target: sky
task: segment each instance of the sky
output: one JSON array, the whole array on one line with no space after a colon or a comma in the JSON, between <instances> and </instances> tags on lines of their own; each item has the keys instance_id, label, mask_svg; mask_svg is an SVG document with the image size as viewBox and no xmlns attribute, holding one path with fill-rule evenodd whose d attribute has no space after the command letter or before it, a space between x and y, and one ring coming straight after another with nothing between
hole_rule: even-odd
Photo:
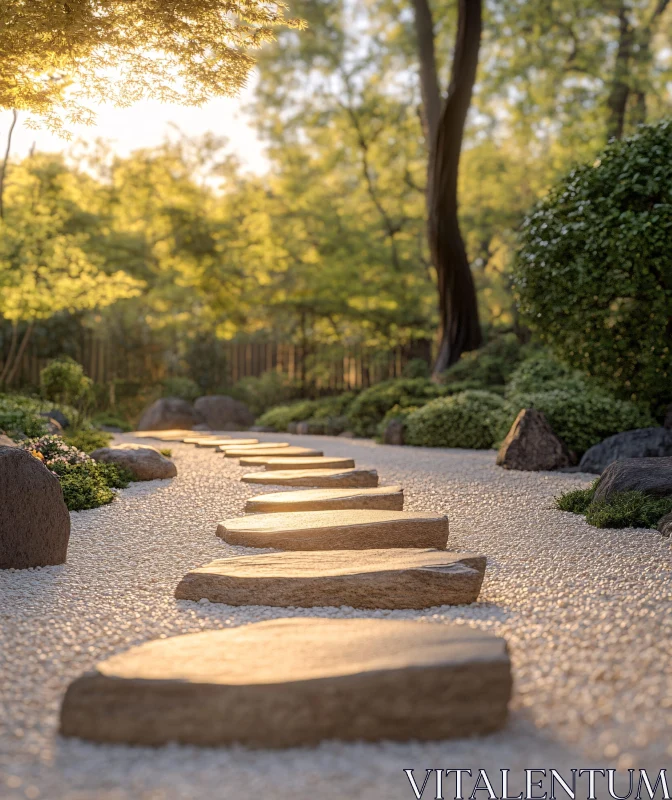
<instances>
[{"instance_id":1,"label":"sky","mask_svg":"<svg viewBox=\"0 0 672 800\"><path fill-rule=\"evenodd\" d=\"M25 115L19 117L12 139L12 157L22 157L28 154L34 142L39 151L67 152L76 140L90 141L101 138L109 142L115 152L123 156L135 149L159 145L171 133L171 122L185 134L195 136L209 132L225 136L230 140L230 147L247 169L259 173L266 169L264 148L249 123L243 108L252 100L253 88L252 84L236 98L217 98L202 107L186 107L145 100L122 110L109 105L90 105L97 114L96 126L68 125L74 139L68 141L44 129L34 130L24 127ZM11 121L11 112L0 112L0 149L4 152L7 134Z\"/></svg>"}]
</instances>

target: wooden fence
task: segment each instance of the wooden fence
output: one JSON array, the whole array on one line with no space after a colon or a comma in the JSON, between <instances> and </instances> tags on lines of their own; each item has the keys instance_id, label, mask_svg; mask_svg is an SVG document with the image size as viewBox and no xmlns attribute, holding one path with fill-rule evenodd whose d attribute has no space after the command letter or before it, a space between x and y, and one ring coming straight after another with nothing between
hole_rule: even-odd
<instances>
[{"instance_id":1,"label":"wooden fence","mask_svg":"<svg viewBox=\"0 0 672 800\"><path fill-rule=\"evenodd\" d=\"M387 350L376 350L371 348L331 346L313 346L307 351L295 344L272 341L238 341L221 343L226 363L226 385L232 385L242 378L260 375L270 370L280 371L315 391L325 394L364 388L380 381L401 376L405 365L410 359L421 358L429 362L431 358L431 342L419 339L411 344ZM73 357L82 364L87 374L97 384L106 385L118 381L136 382L148 386L155 385L165 378L179 373L179 358L159 347L148 345L139 350L124 351L109 340L101 339L91 331L83 329ZM38 386L40 370L51 360L42 356L29 345L16 378L13 388ZM0 352L0 371L6 354Z\"/></svg>"}]
</instances>

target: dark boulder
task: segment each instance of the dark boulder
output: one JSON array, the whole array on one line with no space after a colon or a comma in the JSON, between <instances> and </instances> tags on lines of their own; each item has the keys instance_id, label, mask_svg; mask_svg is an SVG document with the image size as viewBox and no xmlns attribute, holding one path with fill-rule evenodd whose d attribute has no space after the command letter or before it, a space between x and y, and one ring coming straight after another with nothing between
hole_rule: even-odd
<instances>
[{"instance_id":1,"label":"dark boulder","mask_svg":"<svg viewBox=\"0 0 672 800\"><path fill-rule=\"evenodd\" d=\"M203 420L211 429L223 431L230 430L248 430L254 423L255 417L245 404L225 395L200 396L195 402L194 407L201 416Z\"/></svg>"},{"instance_id":2,"label":"dark boulder","mask_svg":"<svg viewBox=\"0 0 672 800\"><path fill-rule=\"evenodd\" d=\"M544 414L536 409L522 409L518 415L498 452L496 464L507 469L527 471L546 471L569 467L573 460L565 444L553 431Z\"/></svg>"},{"instance_id":3,"label":"dark boulder","mask_svg":"<svg viewBox=\"0 0 672 800\"><path fill-rule=\"evenodd\" d=\"M659 458L632 458L620 460L612 463L604 470L596 489L593 501L607 501L616 493L631 491L639 491L652 496L661 497L672 495L672 457L663 457Z\"/></svg>"},{"instance_id":4,"label":"dark boulder","mask_svg":"<svg viewBox=\"0 0 672 800\"><path fill-rule=\"evenodd\" d=\"M50 419L54 420L64 429L68 428L71 424L69 418L58 409L53 408L46 414Z\"/></svg>"},{"instance_id":5,"label":"dark boulder","mask_svg":"<svg viewBox=\"0 0 672 800\"><path fill-rule=\"evenodd\" d=\"M402 419L398 418L392 418L387 423L383 432L382 440L384 444L393 445L404 445L404 423Z\"/></svg>"},{"instance_id":6,"label":"dark boulder","mask_svg":"<svg viewBox=\"0 0 672 800\"><path fill-rule=\"evenodd\" d=\"M159 399L145 409L136 428L141 431L192 429L196 425L204 422L203 416L196 410L192 404L179 398L169 397Z\"/></svg>"},{"instance_id":7,"label":"dark boulder","mask_svg":"<svg viewBox=\"0 0 672 800\"><path fill-rule=\"evenodd\" d=\"M24 569L65 563L70 532L70 516L64 501L59 481L41 462L27 451L11 447L0 447L0 568Z\"/></svg>"},{"instance_id":8,"label":"dark boulder","mask_svg":"<svg viewBox=\"0 0 672 800\"><path fill-rule=\"evenodd\" d=\"M669 538L672 534L672 511L659 520L657 528L663 536Z\"/></svg>"},{"instance_id":9,"label":"dark boulder","mask_svg":"<svg viewBox=\"0 0 672 800\"><path fill-rule=\"evenodd\" d=\"M587 450L580 462L580 471L599 474L610 464L618 460L636 458L656 458L672 456L672 431L664 427L653 427L633 430L613 435Z\"/></svg>"}]
</instances>

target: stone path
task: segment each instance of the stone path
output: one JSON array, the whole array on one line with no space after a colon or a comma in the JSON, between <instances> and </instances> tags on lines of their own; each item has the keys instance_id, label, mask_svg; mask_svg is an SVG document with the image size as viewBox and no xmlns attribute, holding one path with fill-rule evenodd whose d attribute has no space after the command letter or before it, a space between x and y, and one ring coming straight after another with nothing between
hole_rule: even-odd
<instances>
[{"instance_id":1,"label":"stone path","mask_svg":"<svg viewBox=\"0 0 672 800\"><path fill-rule=\"evenodd\" d=\"M383 549L379 550L300 552L276 553L218 560L189 572L178 585L175 595L177 599L199 601L205 597L211 602L233 605L263 605L277 607L309 607L324 606L378 609L430 608L435 606L468 604L476 602L485 572L486 558L481 556L430 549Z\"/></svg>"},{"instance_id":2,"label":"stone path","mask_svg":"<svg viewBox=\"0 0 672 800\"><path fill-rule=\"evenodd\" d=\"M266 443L268 444L258 446L226 448L225 453L228 458L238 458L246 456L277 456L281 453L282 457L286 458L295 457L316 457L323 456L323 451L315 449L302 447L291 447L284 443Z\"/></svg>"},{"instance_id":3,"label":"stone path","mask_svg":"<svg viewBox=\"0 0 672 800\"><path fill-rule=\"evenodd\" d=\"M376 487L378 483L378 474L375 470L355 469L333 469L295 470L247 473L240 479L244 482L267 485L335 488Z\"/></svg>"},{"instance_id":4,"label":"stone path","mask_svg":"<svg viewBox=\"0 0 672 800\"><path fill-rule=\"evenodd\" d=\"M257 456L253 457L246 457L240 458L239 462L241 466L246 466L265 467L266 471L273 470L302 469L333 469L337 468L341 469L354 468L355 464L354 459L342 457L301 457L287 458L267 456Z\"/></svg>"},{"instance_id":5,"label":"stone path","mask_svg":"<svg viewBox=\"0 0 672 800\"><path fill-rule=\"evenodd\" d=\"M93 672L78 679L69 688L64 701L61 732L99 742L160 745L172 742L210 746L240 744L250 747L297 747L335 738L360 741L454 738L492 732L504 724L511 687L510 663L503 639L459 626L421 626L409 621L289 619L255 624L232 631L212 631L150 642L98 664Z\"/></svg>"},{"instance_id":6,"label":"stone path","mask_svg":"<svg viewBox=\"0 0 672 800\"><path fill-rule=\"evenodd\" d=\"M494 467L494 453L373 446L369 443L299 437L292 440L313 447L328 442L330 453L380 468L385 480L404 483L409 510L450 512L452 547L488 554L489 563L479 604L418 611L354 611L350 609L280 609L203 604L171 599L176 586L187 571L218 556L244 555L213 536L213 521L238 513L256 488L238 481L245 469L213 452L178 444L174 450L180 474L172 483L134 485L109 506L75 515L68 564L31 573L0 573L0 797L80 800L169 800L202 796L246 798L268 794L278 799L412 797L401 766L413 767L420 779L429 765L512 770L512 795L520 791L520 773L535 762L566 770L577 765L662 767L669 758L669 708L672 678L663 668L670 621L669 578L672 565L669 545L653 532L595 530L579 518L553 510L551 497L570 488L589 485L592 476L507 473ZM410 618L418 628L444 627L447 620L504 636L510 642L516 683L511 720L503 732L483 738L452 742L353 744L324 743L316 750L248 753L238 750L98 748L73 740L55 738L59 706L66 685L100 661L133 645L202 629L229 628L275 617Z\"/></svg>"},{"instance_id":7,"label":"stone path","mask_svg":"<svg viewBox=\"0 0 672 800\"><path fill-rule=\"evenodd\" d=\"M362 508L367 509L402 510L404 503L403 487L392 485L372 488L332 489L308 489L260 495L250 498L245 505L245 511L249 513L265 513L285 511L307 511Z\"/></svg>"}]
</instances>

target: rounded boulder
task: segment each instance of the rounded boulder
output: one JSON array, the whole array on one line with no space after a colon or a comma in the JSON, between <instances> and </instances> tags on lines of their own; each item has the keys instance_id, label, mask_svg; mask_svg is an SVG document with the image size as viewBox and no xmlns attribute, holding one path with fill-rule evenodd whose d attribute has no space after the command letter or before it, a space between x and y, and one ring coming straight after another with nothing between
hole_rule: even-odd
<instances>
[{"instance_id":1,"label":"rounded boulder","mask_svg":"<svg viewBox=\"0 0 672 800\"><path fill-rule=\"evenodd\" d=\"M173 461L165 457L156 449L150 446L133 444L125 444L103 448L100 448L91 453L91 457L96 461L113 464L128 469L137 481L174 478L177 474L177 469Z\"/></svg>"},{"instance_id":2,"label":"rounded boulder","mask_svg":"<svg viewBox=\"0 0 672 800\"><path fill-rule=\"evenodd\" d=\"M65 504L59 481L39 460L26 451L13 447L0 447L0 569L22 569L61 564L66 561L70 530L70 515Z\"/></svg>"}]
</instances>

